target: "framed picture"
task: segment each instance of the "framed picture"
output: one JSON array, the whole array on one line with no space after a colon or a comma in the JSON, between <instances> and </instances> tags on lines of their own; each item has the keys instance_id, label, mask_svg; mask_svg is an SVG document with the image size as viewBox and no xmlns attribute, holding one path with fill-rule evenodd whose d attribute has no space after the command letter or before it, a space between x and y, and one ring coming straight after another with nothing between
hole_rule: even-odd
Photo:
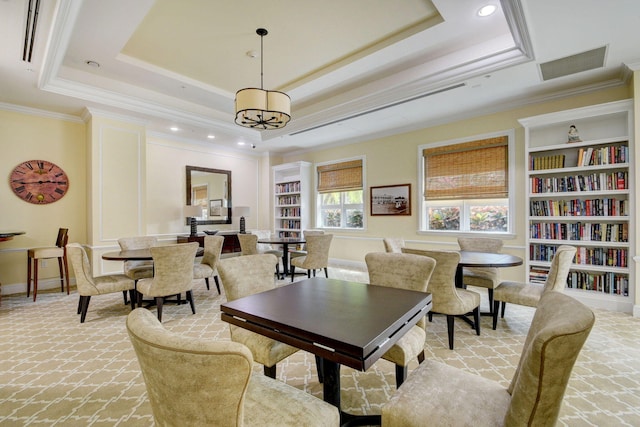
<instances>
[{"instance_id":1,"label":"framed picture","mask_svg":"<svg viewBox=\"0 0 640 427\"><path fill-rule=\"evenodd\" d=\"M209 212L209 216L222 216L223 203L223 199L213 199L211 200L210 201Z\"/></svg>"},{"instance_id":2,"label":"framed picture","mask_svg":"<svg viewBox=\"0 0 640 427\"><path fill-rule=\"evenodd\" d=\"M377 215L411 215L411 184L403 184L399 185L395 185L370 187L370 211L372 216Z\"/></svg>"}]
</instances>

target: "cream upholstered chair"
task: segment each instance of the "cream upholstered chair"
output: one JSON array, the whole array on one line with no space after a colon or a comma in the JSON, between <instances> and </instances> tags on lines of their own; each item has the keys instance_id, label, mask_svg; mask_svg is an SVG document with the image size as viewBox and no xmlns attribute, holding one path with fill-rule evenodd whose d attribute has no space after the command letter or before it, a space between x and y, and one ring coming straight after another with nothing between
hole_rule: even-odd
<instances>
[{"instance_id":1,"label":"cream upholstered chair","mask_svg":"<svg viewBox=\"0 0 640 427\"><path fill-rule=\"evenodd\" d=\"M299 389L261 375L252 374L253 360L251 353L244 345L235 342L197 339L168 331L163 326L149 311L139 308L130 313L126 322L127 330L142 372L156 425L163 426L338 426L340 422L337 408Z\"/></svg>"},{"instance_id":2,"label":"cream upholstered chair","mask_svg":"<svg viewBox=\"0 0 640 427\"><path fill-rule=\"evenodd\" d=\"M493 324L494 331L497 326L499 304L502 303L501 312L501 317L504 318L506 302L531 307L536 307L543 293L551 291L562 291L566 285L568 274L576 252L576 248L568 245L561 245L557 249L552 260L550 270L544 285L540 284L524 282L503 281L494 291Z\"/></svg>"},{"instance_id":3,"label":"cream upholstered chair","mask_svg":"<svg viewBox=\"0 0 640 427\"><path fill-rule=\"evenodd\" d=\"M493 267L465 267L463 270L463 284L466 286L473 286L487 288L489 300L489 309L491 312L493 305L493 294L494 290L499 284L498 268ZM481 237L458 237L458 242L459 246L462 251L467 251L491 253L500 253L503 247L503 243L502 239Z\"/></svg>"},{"instance_id":4,"label":"cream upholstered chair","mask_svg":"<svg viewBox=\"0 0 640 427\"><path fill-rule=\"evenodd\" d=\"M269 246L271 245L259 244L263 247L259 247L258 240L260 236L252 231L251 234L238 234L238 237L241 249L241 255L253 255L265 253L268 254L272 254L276 256L276 275L280 278L279 261L283 255L282 251L274 250ZM263 234L263 238L267 238L270 236Z\"/></svg>"},{"instance_id":5,"label":"cream upholstered chair","mask_svg":"<svg viewBox=\"0 0 640 427\"><path fill-rule=\"evenodd\" d=\"M370 284L417 291L426 292L430 278L436 265L436 261L429 257L411 254L395 253L369 253L364 257L367 266ZM396 366L396 386L400 387L406 378L409 362L415 358L421 363L425 358L424 349L426 337L425 328L426 324L424 316L418 323L393 345L381 358L393 362Z\"/></svg>"},{"instance_id":6,"label":"cream upholstered chair","mask_svg":"<svg viewBox=\"0 0 640 427\"><path fill-rule=\"evenodd\" d=\"M448 334L449 347L452 351L454 347L454 322L455 316L473 312L474 318L474 326L477 335L480 335L480 314L479 310L480 300L480 295L472 291L455 287L455 275L460 256L458 252L451 251L425 250L402 248L403 253L411 253L426 256L436 260L436 265L428 286L427 292L432 293L432 310L429 314L430 321L434 312L446 315Z\"/></svg>"},{"instance_id":7,"label":"cream upholstered chair","mask_svg":"<svg viewBox=\"0 0 640 427\"><path fill-rule=\"evenodd\" d=\"M27 297L29 297L32 278L33 276L33 301L36 302L38 283L38 260L43 259L48 259L57 258L59 267L61 286L61 291L64 291L64 280L66 277L67 287L67 295L70 291L69 272L66 250L66 246L68 241L68 228L59 228L55 246L45 247L31 248L27 250L28 261L27 288Z\"/></svg>"},{"instance_id":8,"label":"cream upholstered chair","mask_svg":"<svg viewBox=\"0 0 640 427\"><path fill-rule=\"evenodd\" d=\"M436 361L428 360L415 369L403 385L382 408L382 426L388 427L437 426L555 426L570 375L579 353L591 330L595 320L593 312L575 299L558 292L549 292L542 296L525 341L518 366L508 389L493 381Z\"/></svg>"},{"instance_id":9,"label":"cream upholstered chair","mask_svg":"<svg viewBox=\"0 0 640 427\"><path fill-rule=\"evenodd\" d=\"M201 262L194 265L194 279L204 279L208 290L210 289L209 279L213 276L219 295L221 291L218 278L217 265L220 258L224 241L224 236L214 236L206 235L204 238L204 253Z\"/></svg>"},{"instance_id":10,"label":"cream upholstered chair","mask_svg":"<svg viewBox=\"0 0 640 427\"><path fill-rule=\"evenodd\" d=\"M131 308L135 309L135 284L133 280L122 274L117 274L94 277L92 275L90 263L84 248L79 243L71 243L66 246L66 250L72 266L76 280L77 291L79 295L78 312L81 315L80 322L84 324L90 300L92 296L118 292L130 292Z\"/></svg>"},{"instance_id":11,"label":"cream upholstered chair","mask_svg":"<svg viewBox=\"0 0 640 427\"><path fill-rule=\"evenodd\" d=\"M274 254L258 254L222 259L218 264L218 269L228 302L250 295L270 290L276 287L273 275L273 266L277 261ZM242 343L250 349L256 361L264 366L264 374L272 378L276 377L276 364L299 350L296 348L256 333L234 325L229 325L232 341Z\"/></svg>"},{"instance_id":12,"label":"cream upholstered chair","mask_svg":"<svg viewBox=\"0 0 640 427\"><path fill-rule=\"evenodd\" d=\"M291 258L290 265L291 282L293 282L295 273L295 268L299 267L307 270L307 276L311 277L312 271L315 278L315 269L324 269L325 275L328 279L328 259L329 251L333 235L331 234L319 234L315 235L307 235L305 238L307 255Z\"/></svg>"},{"instance_id":13,"label":"cream upholstered chair","mask_svg":"<svg viewBox=\"0 0 640 427\"><path fill-rule=\"evenodd\" d=\"M140 279L153 277L154 273L153 261L132 261L124 261L124 274L136 282ZM148 249L153 246L156 246L158 242L156 236L136 236L132 237L126 237L118 239L118 243L122 251L123 250L129 250ZM125 292L124 297L125 305L127 302L126 293Z\"/></svg>"},{"instance_id":14,"label":"cream upholstered chair","mask_svg":"<svg viewBox=\"0 0 640 427\"><path fill-rule=\"evenodd\" d=\"M199 245L195 242L163 246L155 246L150 248L154 263L154 277L150 279L142 279L138 281L136 288L138 295L138 305L141 306L143 295L154 298L157 309L158 320L162 321L162 310L165 297L177 295L179 305L181 301L180 293L185 292L193 314L195 314L195 306L191 290L194 282L193 274L195 256Z\"/></svg>"},{"instance_id":15,"label":"cream upholstered chair","mask_svg":"<svg viewBox=\"0 0 640 427\"><path fill-rule=\"evenodd\" d=\"M383 241L385 247L385 251L389 253L400 253L402 252L402 248L405 246L405 242L403 238L384 238Z\"/></svg>"},{"instance_id":16,"label":"cream upholstered chair","mask_svg":"<svg viewBox=\"0 0 640 427\"><path fill-rule=\"evenodd\" d=\"M301 249L291 250L289 254L290 258L298 257L301 256L305 256L307 253L305 244L302 244L302 248ZM324 230L303 230L303 236L306 240L307 236L315 235L320 235L325 234Z\"/></svg>"}]
</instances>

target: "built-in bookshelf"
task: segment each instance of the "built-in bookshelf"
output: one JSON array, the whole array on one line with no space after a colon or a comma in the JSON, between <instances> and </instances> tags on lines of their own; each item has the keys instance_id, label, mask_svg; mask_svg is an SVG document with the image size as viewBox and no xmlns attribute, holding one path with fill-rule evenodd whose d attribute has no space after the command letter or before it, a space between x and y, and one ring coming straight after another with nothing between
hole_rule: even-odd
<instances>
[{"instance_id":1,"label":"built-in bookshelf","mask_svg":"<svg viewBox=\"0 0 640 427\"><path fill-rule=\"evenodd\" d=\"M528 190L526 198L528 231L527 236L528 257L526 263L527 279L532 282L544 283L557 248L565 243L578 249L567 280L566 291L589 305L602 308L631 312L633 308L634 296L633 240L634 236L634 192L629 189L634 178L633 155L633 113L631 101L620 101L521 119L520 123L525 127L527 179ZM577 127L578 135L569 136L570 125Z\"/></svg>"},{"instance_id":2,"label":"built-in bookshelf","mask_svg":"<svg viewBox=\"0 0 640 427\"><path fill-rule=\"evenodd\" d=\"M305 162L295 162L272 167L274 187L274 232L277 237L301 237L303 230L309 228L310 218L311 170L311 163Z\"/></svg>"}]
</instances>

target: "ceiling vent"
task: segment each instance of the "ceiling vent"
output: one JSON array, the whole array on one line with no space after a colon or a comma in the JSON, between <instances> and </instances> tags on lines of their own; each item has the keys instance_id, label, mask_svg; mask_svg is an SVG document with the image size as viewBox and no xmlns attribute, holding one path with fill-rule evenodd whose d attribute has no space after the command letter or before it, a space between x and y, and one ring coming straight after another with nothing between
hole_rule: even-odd
<instances>
[{"instance_id":1,"label":"ceiling vent","mask_svg":"<svg viewBox=\"0 0 640 427\"><path fill-rule=\"evenodd\" d=\"M553 79L581 72L589 70L603 67L606 54L606 45L599 48L547 62L539 64L540 69L543 81L547 81Z\"/></svg>"}]
</instances>

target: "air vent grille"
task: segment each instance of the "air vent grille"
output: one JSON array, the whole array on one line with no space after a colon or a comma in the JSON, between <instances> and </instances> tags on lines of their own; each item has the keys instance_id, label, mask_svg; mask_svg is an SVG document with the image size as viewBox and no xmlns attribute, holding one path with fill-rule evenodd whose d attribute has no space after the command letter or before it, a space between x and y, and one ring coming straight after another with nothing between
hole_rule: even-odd
<instances>
[{"instance_id":1,"label":"air vent grille","mask_svg":"<svg viewBox=\"0 0 640 427\"><path fill-rule=\"evenodd\" d=\"M546 81L557 78L589 70L603 67L606 54L606 46L573 55L547 62L539 64L540 69L543 81Z\"/></svg>"}]
</instances>

